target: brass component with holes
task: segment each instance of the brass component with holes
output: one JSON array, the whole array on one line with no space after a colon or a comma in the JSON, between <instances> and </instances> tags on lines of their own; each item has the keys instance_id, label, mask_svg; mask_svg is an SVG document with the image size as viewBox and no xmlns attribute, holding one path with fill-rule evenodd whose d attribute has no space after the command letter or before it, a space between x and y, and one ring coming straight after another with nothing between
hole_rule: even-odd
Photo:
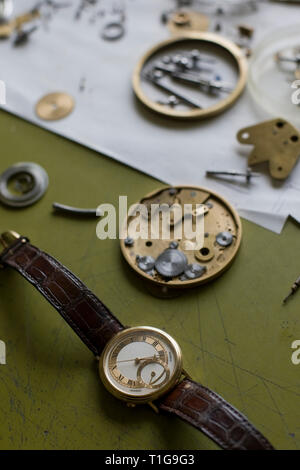
<instances>
[{"instance_id":1,"label":"brass component with holes","mask_svg":"<svg viewBox=\"0 0 300 470\"><path fill-rule=\"evenodd\" d=\"M300 154L300 133L294 126L287 121L281 118L270 120L253 126L241 129L237 134L237 139L240 143L254 145L254 148L248 158L248 165L251 166L265 162L269 162L269 170L272 177L276 179L282 180L288 177L295 165Z\"/></svg>"},{"instance_id":2,"label":"brass component with holes","mask_svg":"<svg viewBox=\"0 0 300 470\"><path fill-rule=\"evenodd\" d=\"M19 239L21 238L21 234L20 236L17 232L11 231L7 231L9 232L5 232L0 235L0 254L1 256L2 252L6 250L12 245Z\"/></svg>"},{"instance_id":3,"label":"brass component with holes","mask_svg":"<svg viewBox=\"0 0 300 470\"><path fill-rule=\"evenodd\" d=\"M181 36L176 36L160 43L151 48L141 59L134 70L132 82L134 91L137 97L145 106L158 113L172 118L185 119L200 119L212 117L223 112L234 104L245 88L247 77L247 61L241 49L229 40L220 36L220 35L208 32L197 33L193 32L183 32ZM198 107L186 110L180 110L165 106L165 104L151 100L145 92L142 85L142 78L145 65L158 53L172 46L177 46L182 49L189 45L195 48L201 48L201 45L204 49L208 46L213 46L219 49L222 53L227 55L235 66L237 70L238 79L235 88L229 94L207 108Z\"/></svg>"},{"instance_id":4,"label":"brass component with holes","mask_svg":"<svg viewBox=\"0 0 300 470\"><path fill-rule=\"evenodd\" d=\"M20 31L23 25L24 24L28 23L38 18L40 18L40 13L38 9L35 9L31 11L22 15L18 16L11 21L7 23L3 24L0 25L0 38L8 38L15 30Z\"/></svg>"},{"instance_id":5,"label":"brass component with holes","mask_svg":"<svg viewBox=\"0 0 300 470\"><path fill-rule=\"evenodd\" d=\"M167 26L171 34L181 34L184 32L194 32L207 31L209 27L209 18L205 15L197 12L177 11L172 14L169 19Z\"/></svg>"},{"instance_id":6,"label":"brass component with holes","mask_svg":"<svg viewBox=\"0 0 300 470\"><path fill-rule=\"evenodd\" d=\"M177 186L160 189L141 199L138 203L146 206L148 212L142 216L148 225L148 232L149 238L136 238L131 245L126 244L126 237L131 223L136 221L136 216L130 214L121 229L121 250L130 267L142 278L153 295L166 298L178 295L183 289L198 286L214 279L223 273L232 263L240 246L242 235L242 228L239 216L229 203L216 193L199 187L187 186ZM162 204L170 208L175 204L184 205L189 204L192 210L186 212L187 216L177 218L175 223L170 224L170 239L163 239L161 224L159 228L159 238L151 238L151 218L158 206ZM196 264L204 267L203 273L197 277L191 278L181 273L170 278L166 278L159 272L163 272L158 264L162 254L166 253L166 263L168 263L170 253L174 250L178 250L180 255L173 263L180 263L186 259L187 266ZM196 229L193 213L195 204L203 204L203 214L198 216L204 218L204 239L203 246L197 247L194 239L187 239L184 232L185 220L190 219L194 230ZM219 245L216 240L217 235L223 232L228 232L232 234L233 240L231 244L225 247ZM143 270L139 264L140 258L149 256L155 260L154 268ZM181 222L181 238L174 238L174 232L176 227Z\"/></svg>"},{"instance_id":7,"label":"brass component with holes","mask_svg":"<svg viewBox=\"0 0 300 470\"><path fill-rule=\"evenodd\" d=\"M213 236L210 234L205 238L203 247L195 252L195 259L201 262L206 262L211 261L214 257L215 256L214 243Z\"/></svg>"},{"instance_id":8,"label":"brass component with holes","mask_svg":"<svg viewBox=\"0 0 300 470\"><path fill-rule=\"evenodd\" d=\"M75 104L74 99L70 95L60 92L52 93L45 96L39 100L35 108L37 116L41 119L49 121L53 121L61 119L66 117L73 111Z\"/></svg>"}]
</instances>

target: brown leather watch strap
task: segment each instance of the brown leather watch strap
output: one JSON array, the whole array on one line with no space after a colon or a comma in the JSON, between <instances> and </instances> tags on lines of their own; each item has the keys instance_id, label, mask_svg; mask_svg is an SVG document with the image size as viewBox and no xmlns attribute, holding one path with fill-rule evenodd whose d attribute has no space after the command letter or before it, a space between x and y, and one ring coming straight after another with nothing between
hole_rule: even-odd
<instances>
[{"instance_id":1,"label":"brown leather watch strap","mask_svg":"<svg viewBox=\"0 0 300 470\"><path fill-rule=\"evenodd\" d=\"M99 355L108 341L117 333L124 328L103 303L75 276L65 267L52 257L30 244L26 238L22 237L19 240L2 253L0 261L3 266L8 266L16 270L41 292L50 303L57 310L94 354Z\"/></svg>"},{"instance_id":2,"label":"brown leather watch strap","mask_svg":"<svg viewBox=\"0 0 300 470\"><path fill-rule=\"evenodd\" d=\"M233 450L275 450L269 442L259 431L255 429L245 416L229 404L220 396L203 386L189 379L184 379L181 383L176 386L168 395L163 397L157 404L159 409L173 414L186 421L204 433L224 449Z\"/></svg>"}]
</instances>

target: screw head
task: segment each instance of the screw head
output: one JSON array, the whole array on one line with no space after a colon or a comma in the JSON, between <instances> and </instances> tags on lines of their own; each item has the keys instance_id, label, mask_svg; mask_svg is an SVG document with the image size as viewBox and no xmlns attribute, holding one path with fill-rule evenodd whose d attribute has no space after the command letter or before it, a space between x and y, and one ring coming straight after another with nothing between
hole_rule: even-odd
<instances>
[{"instance_id":1,"label":"screw head","mask_svg":"<svg viewBox=\"0 0 300 470\"><path fill-rule=\"evenodd\" d=\"M152 270L155 264L155 260L153 257L149 256L142 256L137 260L138 264L138 266L141 270L145 272L150 271Z\"/></svg>"},{"instance_id":2,"label":"screw head","mask_svg":"<svg viewBox=\"0 0 300 470\"><path fill-rule=\"evenodd\" d=\"M125 246L130 247L134 245L134 241L133 238L129 237L127 237L124 241Z\"/></svg>"},{"instance_id":3,"label":"screw head","mask_svg":"<svg viewBox=\"0 0 300 470\"><path fill-rule=\"evenodd\" d=\"M187 279L193 279L201 277L207 270L206 266L202 266L196 263L192 263L194 264L189 264L186 268L184 272L184 276L185 275Z\"/></svg>"},{"instance_id":4,"label":"screw head","mask_svg":"<svg viewBox=\"0 0 300 470\"><path fill-rule=\"evenodd\" d=\"M231 245L233 241L233 235L229 232L225 232L225 231L217 234L216 238L216 242L221 246L226 247Z\"/></svg>"},{"instance_id":5,"label":"screw head","mask_svg":"<svg viewBox=\"0 0 300 470\"><path fill-rule=\"evenodd\" d=\"M177 241L172 241L169 246L170 249L177 249L179 244L178 243Z\"/></svg>"}]
</instances>

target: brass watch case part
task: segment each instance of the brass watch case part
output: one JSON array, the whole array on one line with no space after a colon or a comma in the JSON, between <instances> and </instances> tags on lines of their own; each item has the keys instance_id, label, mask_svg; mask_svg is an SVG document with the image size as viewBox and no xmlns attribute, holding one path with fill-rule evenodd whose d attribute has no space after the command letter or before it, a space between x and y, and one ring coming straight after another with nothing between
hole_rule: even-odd
<instances>
[{"instance_id":1,"label":"brass watch case part","mask_svg":"<svg viewBox=\"0 0 300 470\"><path fill-rule=\"evenodd\" d=\"M195 253L195 257L197 261L202 262L206 262L210 261L214 258L215 254L214 249L214 242L211 234L209 234L209 236L204 239L204 244L202 248L196 252Z\"/></svg>"},{"instance_id":2,"label":"brass watch case part","mask_svg":"<svg viewBox=\"0 0 300 470\"><path fill-rule=\"evenodd\" d=\"M145 326L138 327L133 327L125 329L117 334L108 342L101 355L99 362L99 372L101 380L106 389L114 396L130 405L151 403L167 393L179 383L183 370L183 365L182 352L177 342L167 333L157 328ZM119 390L109 378L106 374L104 365L111 349L131 333L149 334L151 332L156 335L160 335L167 343L171 343L175 355L174 356L175 363L174 370L170 379L165 385L158 389L153 389L153 392L143 396L137 395L135 396Z\"/></svg>"},{"instance_id":3,"label":"brass watch case part","mask_svg":"<svg viewBox=\"0 0 300 470\"><path fill-rule=\"evenodd\" d=\"M283 180L287 178L296 164L300 154L300 133L294 126L284 119L278 118L260 123L256 125L244 128L237 133L237 139L240 143L254 145L254 148L248 158L248 165L253 166L261 163L268 162L269 166L269 171L273 179Z\"/></svg>"},{"instance_id":4,"label":"brass watch case part","mask_svg":"<svg viewBox=\"0 0 300 470\"><path fill-rule=\"evenodd\" d=\"M176 35L181 35L186 32L194 32L207 31L209 27L210 22L208 17L201 13L197 12L180 10L172 13L167 23L167 26L171 34Z\"/></svg>"},{"instance_id":5,"label":"brass watch case part","mask_svg":"<svg viewBox=\"0 0 300 470\"><path fill-rule=\"evenodd\" d=\"M137 97L145 106L158 113L172 118L185 119L202 119L211 117L221 113L233 105L235 101L239 98L245 87L247 79L247 72L248 68L246 59L241 49L232 42L216 34L208 32L198 33L190 32L161 42L150 49L139 61L134 71L132 81L134 91ZM168 46L178 44L183 46L185 42L190 42L197 41L211 44L224 50L233 58L238 70L238 80L235 88L226 98L222 99L212 106L205 109L194 109L186 111L179 111L175 109L170 109L163 105L152 101L143 91L141 83L141 77L142 71L146 63L158 52Z\"/></svg>"},{"instance_id":6,"label":"brass watch case part","mask_svg":"<svg viewBox=\"0 0 300 470\"><path fill-rule=\"evenodd\" d=\"M16 232L12 231L6 231L8 232L3 232L0 236L0 257L1 257L3 253L9 249L17 240L21 238L21 235ZM2 267L1 262L0 260L0 268ZM25 238L24 241L25 243Z\"/></svg>"},{"instance_id":7,"label":"brass watch case part","mask_svg":"<svg viewBox=\"0 0 300 470\"><path fill-rule=\"evenodd\" d=\"M178 277L167 281L156 272L151 276L139 268L136 261L136 255L145 256L152 256L155 260L165 249L169 248L170 240L150 240L136 239L133 246L125 246L125 233L132 218L128 217L121 230L122 236L120 243L122 253L129 266L145 281L151 293L156 296L167 298L179 294L182 289L195 287L211 281L219 276L230 267L236 256L242 240L242 227L241 220L235 209L222 197L216 193L205 188L193 186L172 186L153 191L138 202L146 205L149 213L151 204L172 204L174 200L180 200L180 204L214 204L204 216L205 233L210 235L204 237L204 248L209 248L209 255L205 255L206 250L201 249L203 254L200 262L201 253L184 249L185 239L178 241L178 249L182 251L188 259L188 263L198 263L207 267L207 271L199 278L183 281ZM222 231L229 231L233 234L234 240L230 246L223 248L216 243L215 236ZM181 191L174 195L170 195L168 191L176 189ZM192 193L196 193L196 197L190 197ZM149 247L145 244L149 242L153 244Z\"/></svg>"},{"instance_id":8,"label":"brass watch case part","mask_svg":"<svg viewBox=\"0 0 300 470\"><path fill-rule=\"evenodd\" d=\"M35 110L38 117L43 120L50 121L54 121L59 120L68 116L73 110L75 106L75 102L72 96L66 93L60 92L56 92L45 95L41 98L36 105Z\"/></svg>"},{"instance_id":9,"label":"brass watch case part","mask_svg":"<svg viewBox=\"0 0 300 470\"><path fill-rule=\"evenodd\" d=\"M38 9L34 10L31 10L33 11L18 16L12 20L7 23L3 24L0 25L0 38L6 38L10 36L15 30L19 30L22 28L23 24L25 24L34 20L38 18L40 18L40 13Z\"/></svg>"}]
</instances>

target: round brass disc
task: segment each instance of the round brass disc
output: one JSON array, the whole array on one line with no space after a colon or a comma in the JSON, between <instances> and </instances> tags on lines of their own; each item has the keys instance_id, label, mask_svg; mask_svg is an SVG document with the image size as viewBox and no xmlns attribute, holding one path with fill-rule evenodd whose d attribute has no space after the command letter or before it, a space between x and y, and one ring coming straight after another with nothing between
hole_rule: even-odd
<instances>
[{"instance_id":1,"label":"round brass disc","mask_svg":"<svg viewBox=\"0 0 300 470\"><path fill-rule=\"evenodd\" d=\"M121 230L121 250L127 262L135 272L145 280L155 295L164 296L176 295L176 291L187 288L198 286L214 279L223 273L232 263L240 246L242 235L242 227L240 218L236 211L224 198L209 190L200 187L186 186L177 186L160 189L144 197L138 203L147 206L148 216L148 238L130 238L130 225L138 215L129 214ZM200 249L191 248L191 240L186 239L184 229L181 238L174 238L174 226L170 232L170 239L163 239L161 227L159 238L151 238L151 212L154 208L153 204L165 204L170 207L174 204L180 204L182 208L186 204L191 204L194 208L196 203L204 205L204 243ZM178 251L186 261L185 272L178 274L178 269L173 277L164 277L160 266L162 254L166 253L165 268L169 267L168 263L169 255L172 250ZM145 272L144 263L145 257L152 257L156 266ZM182 218L182 228L186 219ZM192 226L196 228L194 221Z\"/></svg>"},{"instance_id":2,"label":"round brass disc","mask_svg":"<svg viewBox=\"0 0 300 470\"><path fill-rule=\"evenodd\" d=\"M245 88L247 77L247 61L241 49L231 41L224 38L217 34L208 32L197 33L193 32L183 32L181 36L176 36L160 43L151 48L141 59L138 63L133 74L133 89L137 97L145 106L158 113L169 117L183 119L201 119L211 117L221 113L233 105ZM158 103L150 99L144 91L142 85L142 75L145 65L158 53L162 52L170 46L176 45L179 49L184 48L185 45L193 41L194 47L207 46L212 45L225 53L233 62L236 65L238 78L236 85L232 91L226 96L207 108L199 108L187 110L179 110L165 106L164 104Z\"/></svg>"},{"instance_id":3,"label":"round brass disc","mask_svg":"<svg viewBox=\"0 0 300 470\"><path fill-rule=\"evenodd\" d=\"M58 120L64 118L70 114L73 110L75 105L74 99L69 95L65 93L59 92L55 92L57 93L52 93L45 96L39 100L36 106L36 113L38 117L44 120L51 121Z\"/></svg>"}]
</instances>

